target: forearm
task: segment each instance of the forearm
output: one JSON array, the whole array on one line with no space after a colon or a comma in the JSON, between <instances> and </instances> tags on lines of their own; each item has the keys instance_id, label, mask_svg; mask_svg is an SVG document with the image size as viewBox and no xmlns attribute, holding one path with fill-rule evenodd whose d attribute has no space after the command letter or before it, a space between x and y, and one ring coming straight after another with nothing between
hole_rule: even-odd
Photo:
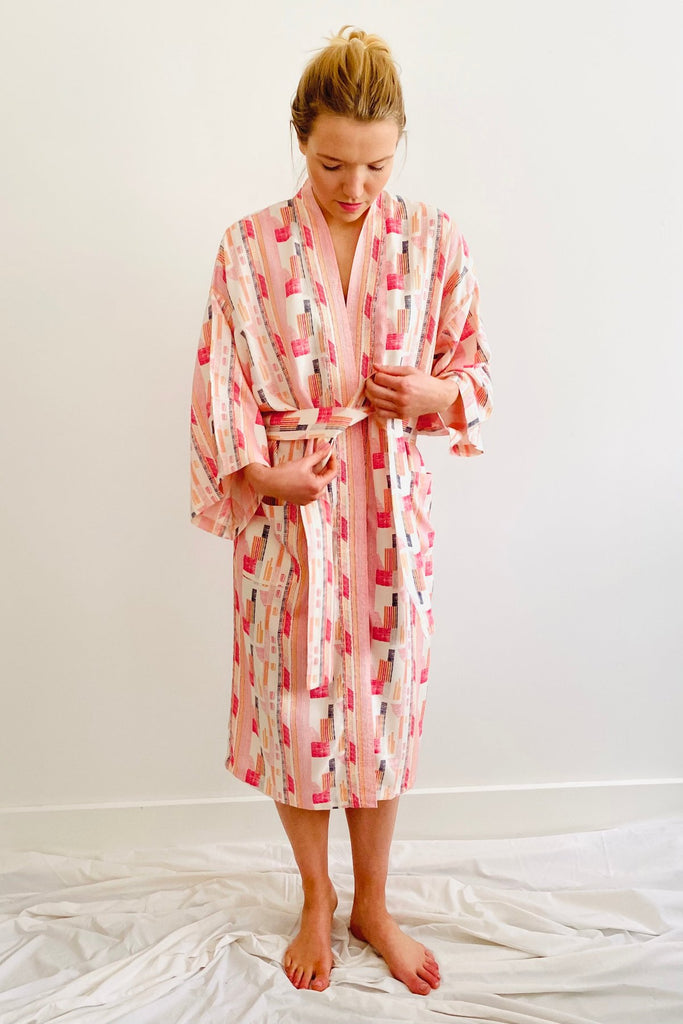
<instances>
[{"instance_id":1,"label":"forearm","mask_svg":"<svg viewBox=\"0 0 683 1024\"><path fill-rule=\"evenodd\" d=\"M242 471L246 480L255 492L260 496L278 497L273 490L273 468L260 463L251 463L244 467Z\"/></svg>"}]
</instances>

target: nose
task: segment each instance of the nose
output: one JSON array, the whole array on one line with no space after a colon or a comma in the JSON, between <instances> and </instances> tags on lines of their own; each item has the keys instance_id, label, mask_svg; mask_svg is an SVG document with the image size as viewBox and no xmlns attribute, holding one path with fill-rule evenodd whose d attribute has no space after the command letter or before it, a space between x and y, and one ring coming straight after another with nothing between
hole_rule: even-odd
<instances>
[{"instance_id":1,"label":"nose","mask_svg":"<svg viewBox=\"0 0 683 1024\"><path fill-rule=\"evenodd\" d=\"M349 202L361 201L364 190L364 180L362 170L356 169L354 170L349 170L345 176L343 184L343 192Z\"/></svg>"}]
</instances>

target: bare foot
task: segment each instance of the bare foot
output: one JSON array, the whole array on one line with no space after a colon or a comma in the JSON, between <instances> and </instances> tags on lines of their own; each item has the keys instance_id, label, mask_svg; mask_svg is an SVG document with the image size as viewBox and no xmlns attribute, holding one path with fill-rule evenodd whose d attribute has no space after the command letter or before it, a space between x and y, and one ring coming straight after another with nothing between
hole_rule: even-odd
<instances>
[{"instance_id":1,"label":"bare foot","mask_svg":"<svg viewBox=\"0 0 683 1024\"><path fill-rule=\"evenodd\" d=\"M406 985L411 992L426 995L441 984L439 968L433 953L420 943L407 936L383 907L369 906L362 908L354 901L350 923L350 931L359 940L368 942L385 961L392 975Z\"/></svg>"},{"instance_id":2,"label":"bare foot","mask_svg":"<svg viewBox=\"0 0 683 1024\"><path fill-rule=\"evenodd\" d=\"M328 885L325 889L305 893L300 930L286 951L283 961L285 972L295 988L301 989L308 988L321 991L328 987L333 961L331 946L331 932L332 918L338 902L337 896L332 882L328 880Z\"/></svg>"}]
</instances>

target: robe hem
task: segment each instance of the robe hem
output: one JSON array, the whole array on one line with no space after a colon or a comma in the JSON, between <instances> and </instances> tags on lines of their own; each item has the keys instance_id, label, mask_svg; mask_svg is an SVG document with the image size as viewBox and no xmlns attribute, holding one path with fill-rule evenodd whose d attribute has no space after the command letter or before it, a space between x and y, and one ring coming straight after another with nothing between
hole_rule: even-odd
<instances>
[{"instance_id":1,"label":"robe hem","mask_svg":"<svg viewBox=\"0 0 683 1024\"><path fill-rule=\"evenodd\" d=\"M415 784L414 780L405 781L398 787L375 797L375 803L349 801L345 803L329 801L325 803L299 802L294 799L282 800L270 793L266 793L266 777L262 775L260 784L246 778L246 772L240 772L235 765L231 766L225 763L224 768L239 781L269 797L272 801L282 803L295 808L310 810L327 810L365 808L376 808L380 801L394 799L413 788Z\"/></svg>"}]
</instances>

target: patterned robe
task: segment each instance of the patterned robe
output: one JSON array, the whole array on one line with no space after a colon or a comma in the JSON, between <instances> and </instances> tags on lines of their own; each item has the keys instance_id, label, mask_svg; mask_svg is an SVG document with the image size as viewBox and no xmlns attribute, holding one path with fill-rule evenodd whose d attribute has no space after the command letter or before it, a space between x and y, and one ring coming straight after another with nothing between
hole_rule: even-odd
<instances>
[{"instance_id":1,"label":"patterned robe","mask_svg":"<svg viewBox=\"0 0 683 1024\"><path fill-rule=\"evenodd\" d=\"M428 679L432 578L431 479L415 442L420 432L448 434L452 453L466 457L481 454L480 425L491 413L490 353L478 311L479 291L465 239L445 212L383 191L368 210L358 242L345 302L331 235L308 180L294 197L229 226L220 242L195 362L191 412L191 518L199 528L234 541L234 661L225 768L279 802L305 808L372 807L414 785ZM373 362L414 366L439 377L457 376L461 394L446 414L381 422L361 397ZM271 465L298 458L326 437L334 440L340 470L320 500L304 506L257 496L240 471L248 463Z\"/></svg>"}]
</instances>

